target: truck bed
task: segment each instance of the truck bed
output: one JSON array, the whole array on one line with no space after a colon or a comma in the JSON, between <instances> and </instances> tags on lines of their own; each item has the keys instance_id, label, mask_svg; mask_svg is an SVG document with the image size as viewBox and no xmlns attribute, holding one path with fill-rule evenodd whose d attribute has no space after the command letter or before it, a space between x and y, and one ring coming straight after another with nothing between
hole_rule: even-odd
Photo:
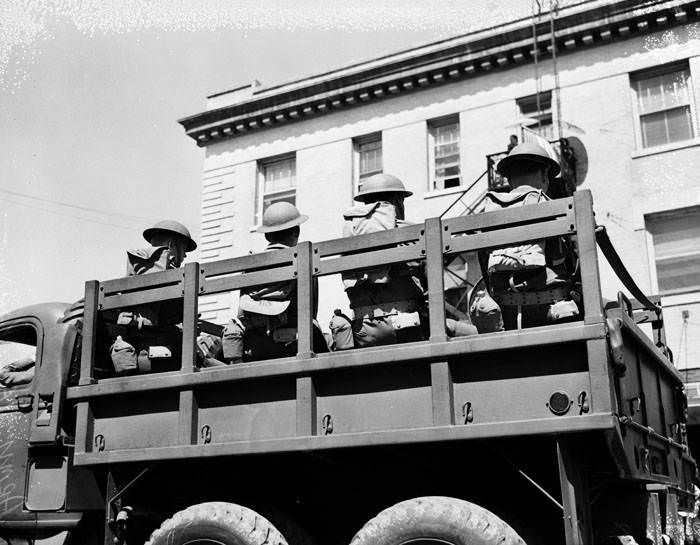
<instances>
[{"instance_id":1,"label":"truck bed","mask_svg":"<svg viewBox=\"0 0 700 545\"><path fill-rule=\"evenodd\" d=\"M522 208L443 220L429 219L424 224L354 238L300 245L292 249L204 264L190 263L184 269L128 279L87 283L80 385L68 388L67 397L78 406L74 465L87 466L300 451L316 451L398 444L467 441L478 439L594 432L603 434L620 477L645 482L665 482L689 491L695 468L683 435L685 426L681 378L660 348L639 329L631 308L603 309L598 272L595 229L590 192L583 191L570 198ZM449 255L557 236L575 237L579 253L585 315L575 322L451 339L445 335L445 310L442 279L443 260ZM353 269L425 258L428 283L431 336L427 341L322 354L311 351L312 285L314 278ZM197 297L295 278L300 302L297 357L203 369L195 367L194 340L197 333ZM98 325L102 312L132 304L180 298L183 304L182 367L179 371L119 378L94 379Z\"/></svg>"}]
</instances>

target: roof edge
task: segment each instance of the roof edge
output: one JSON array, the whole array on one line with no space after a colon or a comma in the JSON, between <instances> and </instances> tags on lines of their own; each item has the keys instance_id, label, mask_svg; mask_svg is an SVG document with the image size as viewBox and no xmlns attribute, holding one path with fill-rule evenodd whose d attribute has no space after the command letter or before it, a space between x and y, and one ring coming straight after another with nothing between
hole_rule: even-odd
<instances>
[{"instance_id":1,"label":"roof edge","mask_svg":"<svg viewBox=\"0 0 700 545\"><path fill-rule=\"evenodd\" d=\"M241 102L212 109L180 119L180 123L199 146L234 137L251 131L308 118L371 101L428 87L462 80L490 71L530 63L534 54L531 19L527 18L406 50L299 80L257 90ZM618 0L614 2L596 0L562 8L555 20L557 54L561 54L659 30L700 19L700 0ZM549 32L549 13L543 13L537 27L537 50L540 58L551 56L551 38Z\"/></svg>"}]
</instances>

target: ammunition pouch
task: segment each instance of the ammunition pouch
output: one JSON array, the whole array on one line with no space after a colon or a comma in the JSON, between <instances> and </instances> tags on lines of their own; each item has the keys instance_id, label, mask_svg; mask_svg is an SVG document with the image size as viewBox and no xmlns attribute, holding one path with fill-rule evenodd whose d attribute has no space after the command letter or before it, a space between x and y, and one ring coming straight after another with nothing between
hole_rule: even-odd
<instances>
[{"instance_id":1,"label":"ammunition pouch","mask_svg":"<svg viewBox=\"0 0 700 545\"><path fill-rule=\"evenodd\" d=\"M371 305L366 305L354 307L353 311L356 319L363 318L377 318L394 315L401 313L407 313L418 314L418 310L421 306L421 302L414 300L403 300L401 301L393 301L382 303L378 303Z\"/></svg>"},{"instance_id":2,"label":"ammunition pouch","mask_svg":"<svg viewBox=\"0 0 700 545\"><path fill-rule=\"evenodd\" d=\"M119 334L110 348L110 355L114 369L117 375L126 375L134 372L138 369L136 349L133 345L123 340Z\"/></svg>"},{"instance_id":3,"label":"ammunition pouch","mask_svg":"<svg viewBox=\"0 0 700 545\"><path fill-rule=\"evenodd\" d=\"M552 304L567 299L570 291L568 287L563 287L533 292L506 292L498 293L494 292L492 298L502 306L522 306L545 305Z\"/></svg>"},{"instance_id":4,"label":"ammunition pouch","mask_svg":"<svg viewBox=\"0 0 700 545\"><path fill-rule=\"evenodd\" d=\"M272 330L272 339L275 343L288 345L297 341L297 328L284 327L280 327Z\"/></svg>"}]
</instances>

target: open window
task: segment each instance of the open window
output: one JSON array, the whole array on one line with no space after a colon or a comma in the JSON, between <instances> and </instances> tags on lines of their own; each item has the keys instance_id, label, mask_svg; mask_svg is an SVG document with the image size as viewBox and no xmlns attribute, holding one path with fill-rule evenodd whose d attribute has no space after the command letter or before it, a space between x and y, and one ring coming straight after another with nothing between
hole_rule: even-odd
<instances>
[{"instance_id":1,"label":"open window","mask_svg":"<svg viewBox=\"0 0 700 545\"><path fill-rule=\"evenodd\" d=\"M37 330L32 324L19 324L0 329L0 390L13 389L20 389L33 382L37 357Z\"/></svg>"}]
</instances>

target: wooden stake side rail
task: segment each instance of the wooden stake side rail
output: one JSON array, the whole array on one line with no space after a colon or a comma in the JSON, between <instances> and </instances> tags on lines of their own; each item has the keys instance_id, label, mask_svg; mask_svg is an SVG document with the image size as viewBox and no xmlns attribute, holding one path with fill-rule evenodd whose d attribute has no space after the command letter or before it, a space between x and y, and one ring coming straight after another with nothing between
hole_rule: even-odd
<instances>
[{"instance_id":1,"label":"wooden stake side rail","mask_svg":"<svg viewBox=\"0 0 700 545\"><path fill-rule=\"evenodd\" d=\"M193 459L197 458L307 451L368 446L392 445L499 438L541 435L562 435L585 432L614 430L616 419L613 415L593 414L584 416L552 417L542 420L518 420L499 423L477 424L462 426L437 425L426 428L419 428L336 435L308 435L275 439L247 440L234 442L169 446L98 452L85 451L79 452L76 445L74 460L75 466L99 465L134 462Z\"/></svg>"},{"instance_id":2,"label":"wooden stake side rail","mask_svg":"<svg viewBox=\"0 0 700 545\"><path fill-rule=\"evenodd\" d=\"M104 379L90 385L67 388L67 398L76 402L99 397L171 389L189 388L197 386L296 375L314 374L319 372L387 365L400 365L416 361L441 361L461 355L477 354L534 347L544 347L555 344L587 342L592 343L605 341L607 329L604 324L584 325L580 322L531 328L523 331L507 331L469 337L456 338L441 342L419 342L315 355L304 359L291 357L196 370L186 374L178 371L163 373Z\"/></svg>"},{"instance_id":3,"label":"wooden stake side rail","mask_svg":"<svg viewBox=\"0 0 700 545\"><path fill-rule=\"evenodd\" d=\"M219 384L234 385L244 380L276 380L295 375L295 392L290 400L296 408L296 435L305 436L318 434L316 378L328 373L423 362L427 366L432 394L432 426L455 423L454 384L448 359L470 354L573 343L588 347L588 368L595 368L596 380L571 372L569 380L576 389L601 387L603 394L591 392L596 411L610 410L613 392L603 380L607 365L589 361L594 357L606 357L606 327L603 321L591 197L587 190L570 198L514 209L443 220L432 218L421 224L379 233L315 243L303 242L293 248L203 264L189 263L183 269L139 277L86 283L86 290L80 386L68 388L68 398L77 402L76 454L92 453L96 419L92 403L101 403L104 396L141 395L145 392L161 395L176 395L177 445L195 445L198 441L197 416L201 409L196 388L214 388ZM575 235L581 254L585 308L585 321L464 338L446 338L443 280L444 256L466 251L477 251L544 238ZM404 261L425 259L430 317L430 339L422 342L317 355L312 350L315 281L318 277L361 268L369 268ZM292 280L296 281L298 301L298 352L296 357L203 370L195 366L195 346L199 296ZM181 371L107 379L94 383L93 370L99 311L164 299L179 299L184 303Z\"/></svg>"}]
</instances>

